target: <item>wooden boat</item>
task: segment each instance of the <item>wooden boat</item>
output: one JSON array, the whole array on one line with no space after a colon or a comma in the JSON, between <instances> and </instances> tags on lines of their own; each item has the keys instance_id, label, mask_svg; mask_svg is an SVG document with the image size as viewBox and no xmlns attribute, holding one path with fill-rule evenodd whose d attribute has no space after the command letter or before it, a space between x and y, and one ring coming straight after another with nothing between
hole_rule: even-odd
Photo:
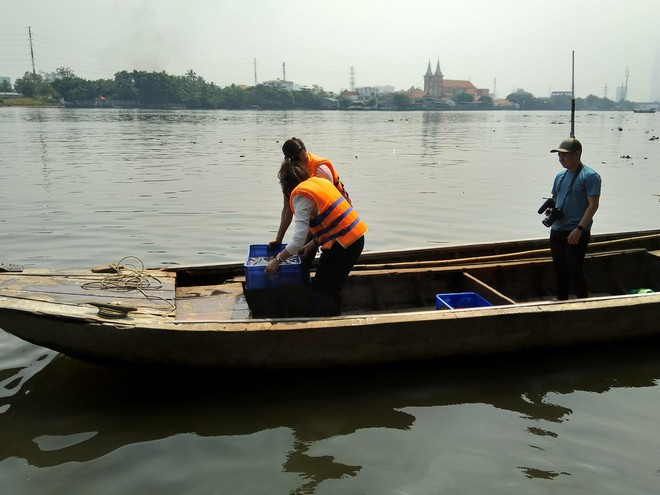
<instances>
[{"instance_id":1,"label":"wooden boat","mask_svg":"<svg viewBox=\"0 0 660 495\"><path fill-rule=\"evenodd\" d=\"M593 298L554 302L554 275L546 239L364 253L343 290L342 317L319 318L295 316L295 302L301 293L284 288L270 294L281 301L282 317L254 317L246 299L243 263L170 267L132 271L128 277L117 266L61 272L34 269L0 273L0 328L20 338L82 360L115 365L248 369L315 368L377 364L518 351L647 337L660 334L660 230L593 236L587 259L587 272ZM493 306L438 310L436 294L475 293Z\"/></svg>"}]
</instances>

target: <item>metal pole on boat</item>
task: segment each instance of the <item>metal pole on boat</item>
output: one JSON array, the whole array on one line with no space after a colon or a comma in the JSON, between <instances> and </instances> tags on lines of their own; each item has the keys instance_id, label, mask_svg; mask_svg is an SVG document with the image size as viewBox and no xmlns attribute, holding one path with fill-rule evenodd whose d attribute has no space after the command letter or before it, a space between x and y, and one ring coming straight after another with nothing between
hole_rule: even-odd
<instances>
[{"instance_id":1,"label":"metal pole on boat","mask_svg":"<svg viewBox=\"0 0 660 495\"><path fill-rule=\"evenodd\" d=\"M571 138L575 138L575 81L574 73L575 75L574 66L574 51L572 51L572 89L571 112L571 116L570 123L571 121L570 136Z\"/></svg>"}]
</instances>

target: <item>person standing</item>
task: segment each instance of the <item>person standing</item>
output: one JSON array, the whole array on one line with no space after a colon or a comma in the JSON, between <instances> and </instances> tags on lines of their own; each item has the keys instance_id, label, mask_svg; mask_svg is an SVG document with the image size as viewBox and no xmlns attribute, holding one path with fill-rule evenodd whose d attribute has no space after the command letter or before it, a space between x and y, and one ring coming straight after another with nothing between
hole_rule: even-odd
<instances>
[{"instance_id":1,"label":"person standing","mask_svg":"<svg viewBox=\"0 0 660 495\"><path fill-rule=\"evenodd\" d=\"M341 314L340 297L341 290L351 270L357 261L364 247L364 236L368 229L350 203L329 180L311 175L301 161L284 158L278 176L283 193L288 200L289 209L295 217L293 237L286 246L265 268L267 275L276 273L281 262L300 252L303 256L310 251L316 252L317 247L321 246L321 253L315 275L311 281L312 311L313 316L333 316ZM312 238L307 241L309 232Z\"/></svg>"},{"instance_id":2,"label":"person standing","mask_svg":"<svg viewBox=\"0 0 660 495\"><path fill-rule=\"evenodd\" d=\"M545 212L547 216L543 223L551 228L550 235L551 252L556 275L557 300L568 300L571 285L577 298L588 298L588 285L584 269L584 261L591 234L593 218L599 206L602 182L599 173L582 163L582 143L572 136L562 141L558 147L550 151L558 154L558 159L564 170L556 175L552 188L552 198L555 204Z\"/></svg>"}]
</instances>

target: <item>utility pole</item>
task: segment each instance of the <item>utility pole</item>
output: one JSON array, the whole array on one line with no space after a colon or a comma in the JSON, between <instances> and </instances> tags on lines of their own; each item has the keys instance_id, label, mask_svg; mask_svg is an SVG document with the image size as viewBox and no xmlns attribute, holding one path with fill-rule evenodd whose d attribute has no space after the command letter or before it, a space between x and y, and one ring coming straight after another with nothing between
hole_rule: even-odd
<instances>
[{"instance_id":1,"label":"utility pole","mask_svg":"<svg viewBox=\"0 0 660 495\"><path fill-rule=\"evenodd\" d=\"M254 73L254 85L257 86L257 67L256 58L253 59Z\"/></svg>"},{"instance_id":2,"label":"utility pole","mask_svg":"<svg viewBox=\"0 0 660 495\"><path fill-rule=\"evenodd\" d=\"M34 58L33 46L32 41L31 28L30 26L28 27L29 35L30 47L33 75L36 75L35 65Z\"/></svg>"}]
</instances>

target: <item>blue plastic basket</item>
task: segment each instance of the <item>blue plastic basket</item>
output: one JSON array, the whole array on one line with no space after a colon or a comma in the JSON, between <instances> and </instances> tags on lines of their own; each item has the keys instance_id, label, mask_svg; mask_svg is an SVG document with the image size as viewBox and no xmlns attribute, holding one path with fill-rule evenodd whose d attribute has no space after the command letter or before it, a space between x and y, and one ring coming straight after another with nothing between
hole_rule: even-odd
<instances>
[{"instance_id":1,"label":"blue plastic basket","mask_svg":"<svg viewBox=\"0 0 660 495\"><path fill-rule=\"evenodd\" d=\"M436 309L457 309L481 307L487 307L492 306L492 304L479 295L473 292L463 292L457 293L436 294Z\"/></svg>"},{"instance_id":2,"label":"blue plastic basket","mask_svg":"<svg viewBox=\"0 0 660 495\"><path fill-rule=\"evenodd\" d=\"M301 263L301 258L297 255L292 257L284 263L281 263L279 269L276 274L271 275L265 274L265 268L268 262L268 259L276 256L285 248L285 244L276 249L269 249L268 245L255 244L249 246L247 257L245 264L245 288L249 290L266 289L276 288L283 285L290 284L304 284L309 282L309 273L304 274ZM256 264L254 262L255 258L261 258Z\"/></svg>"}]
</instances>

